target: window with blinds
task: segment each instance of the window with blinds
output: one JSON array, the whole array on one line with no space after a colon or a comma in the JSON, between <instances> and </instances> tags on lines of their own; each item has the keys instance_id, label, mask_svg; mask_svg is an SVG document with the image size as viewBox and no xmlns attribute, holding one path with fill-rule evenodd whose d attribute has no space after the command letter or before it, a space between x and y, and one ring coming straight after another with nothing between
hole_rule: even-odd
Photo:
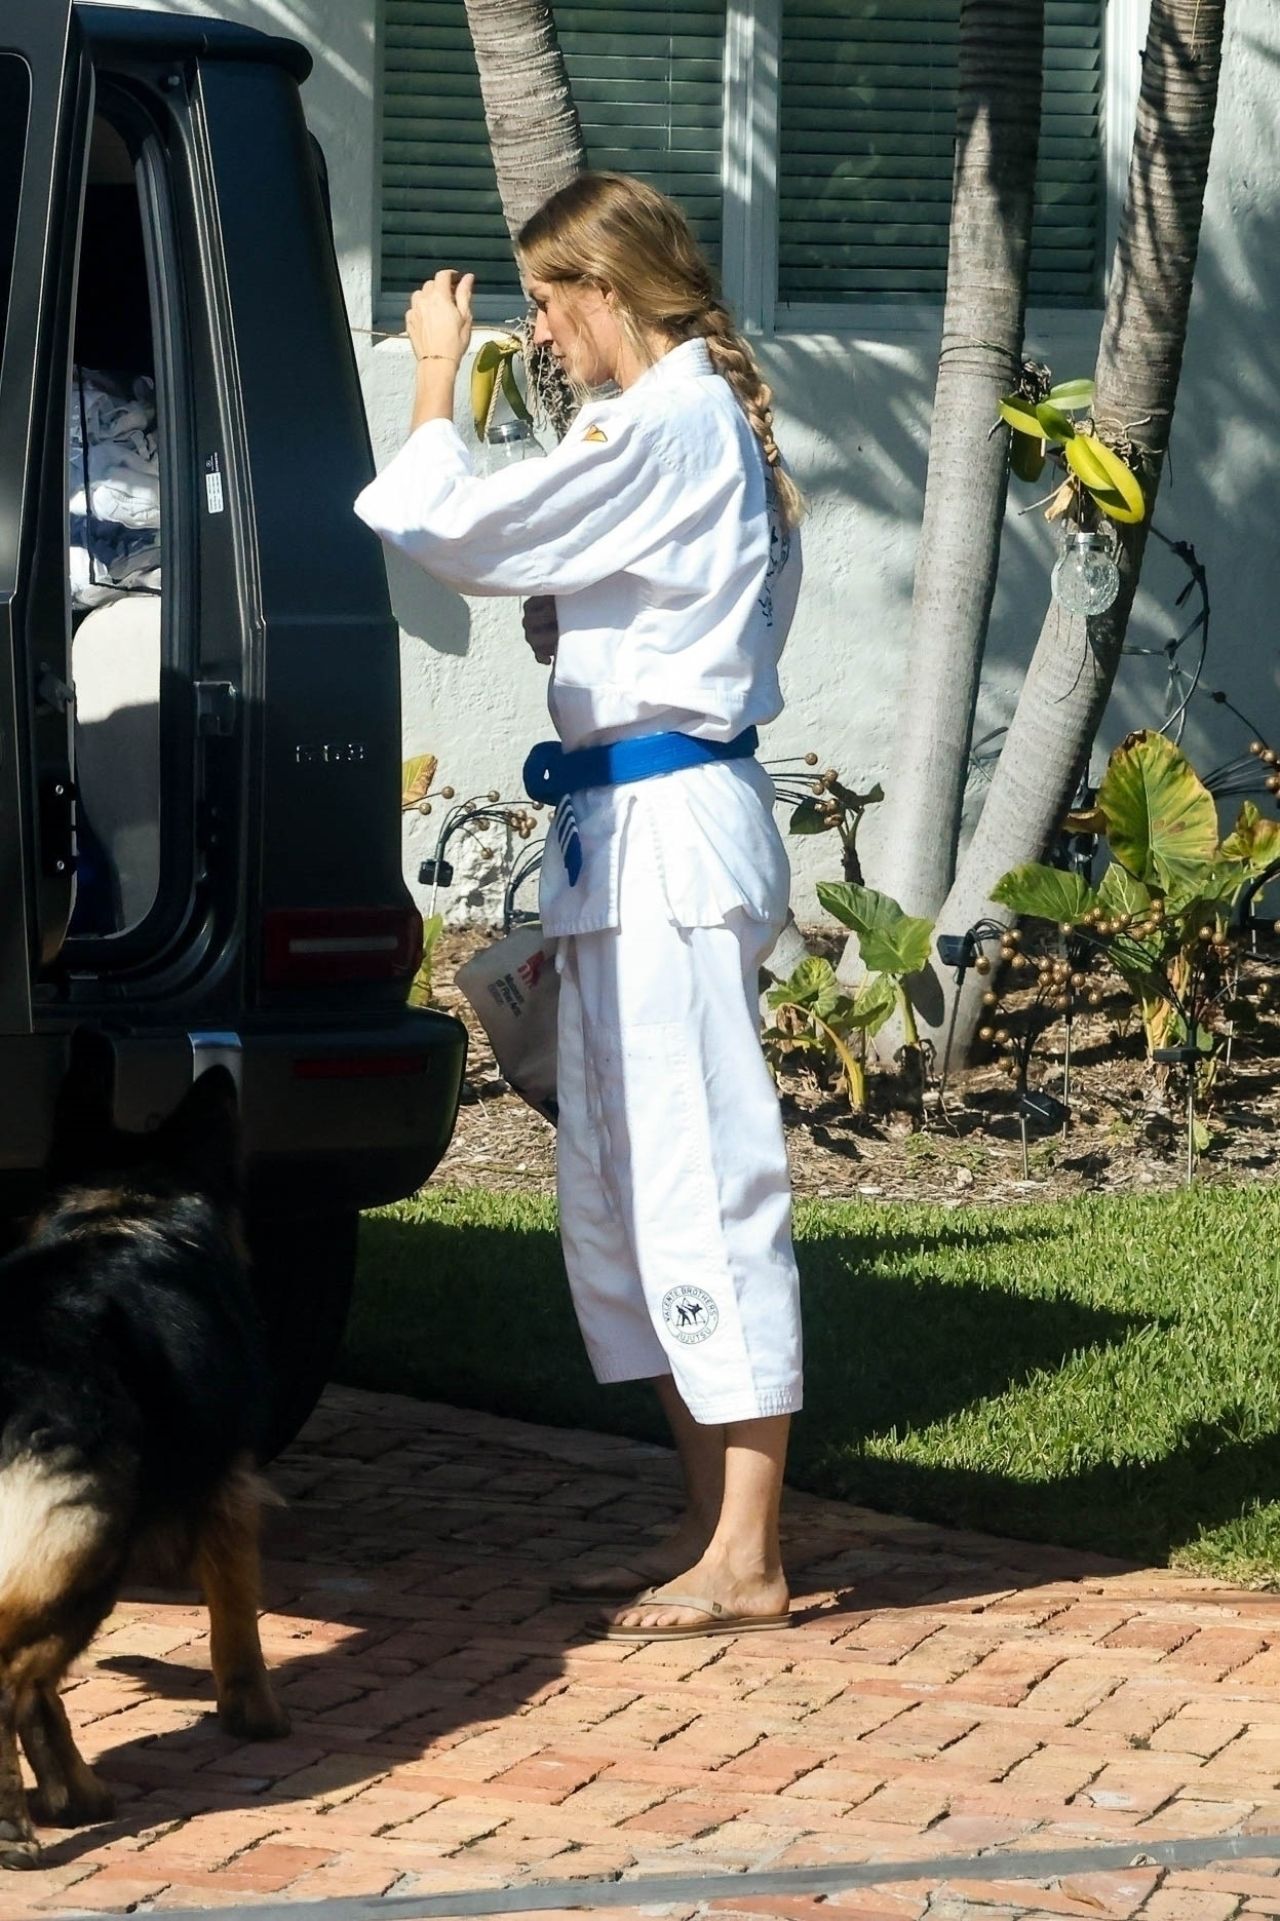
<instances>
[{"instance_id":1,"label":"window with blinds","mask_svg":"<svg viewBox=\"0 0 1280 1921\"><path fill-rule=\"evenodd\" d=\"M786 0L783 8L779 178L779 299L797 304L941 298L945 289L956 107L959 0ZM1046 0L1046 54L1029 298L1040 304L1082 305L1096 300L1103 207L1101 128L1103 0Z\"/></svg>"},{"instance_id":2,"label":"window with blinds","mask_svg":"<svg viewBox=\"0 0 1280 1921\"><path fill-rule=\"evenodd\" d=\"M408 293L441 264L475 268L481 293L516 294L519 284L501 211L463 0L383 0L382 44L381 281L384 296ZM684 6L618 4L618 0L575 0L555 7L556 24L592 168L637 174L680 200L710 256L719 256L725 2Z\"/></svg>"}]
</instances>

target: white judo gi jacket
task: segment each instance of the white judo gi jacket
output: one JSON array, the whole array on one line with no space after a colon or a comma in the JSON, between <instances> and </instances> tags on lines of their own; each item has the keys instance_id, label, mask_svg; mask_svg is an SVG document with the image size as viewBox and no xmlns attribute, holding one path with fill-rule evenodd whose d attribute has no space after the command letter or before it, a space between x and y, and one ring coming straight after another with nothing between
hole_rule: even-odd
<instances>
[{"instance_id":1,"label":"white judo gi jacket","mask_svg":"<svg viewBox=\"0 0 1280 1921\"><path fill-rule=\"evenodd\" d=\"M792 1413L801 1401L801 1336L785 1147L778 1103L758 1045L758 968L786 911L789 876L767 774L752 760L733 760L573 794L584 867L571 887L554 833L548 836L540 892L544 932L560 937L558 1194L566 1267L581 1330L599 1381L671 1376L695 1421L719 1423ZM365 522L439 579L465 592L555 596L560 631L548 703L562 741L570 749L674 730L724 742L779 712L778 661L800 586L799 542L779 517L758 443L702 340L674 348L621 395L586 406L551 456L479 479L451 422L425 423L356 503Z\"/></svg>"},{"instance_id":2,"label":"white judo gi jacket","mask_svg":"<svg viewBox=\"0 0 1280 1921\"><path fill-rule=\"evenodd\" d=\"M473 595L554 595L560 631L548 698L552 720L567 749L671 730L725 742L780 712L778 661L795 609L801 570L798 533L786 528L776 508L758 442L700 338L671 349L622 394L584 406L561 444L544 459L524 461L492 476L476 477L468 450L450 421L425 422L359 498L355 510L370 527L445 584ZM574 796L584 860L578 885L570 887L554 836L549 837L541 876L543 930L557 937L617 926L619 848L623 826L654 836L670 917L683 926L716 924L735 907L762 921L782 922L790 882L784 848L771 818L769 778L751 761L708 764L663 777Z\"/></svg>"}]
</instances>

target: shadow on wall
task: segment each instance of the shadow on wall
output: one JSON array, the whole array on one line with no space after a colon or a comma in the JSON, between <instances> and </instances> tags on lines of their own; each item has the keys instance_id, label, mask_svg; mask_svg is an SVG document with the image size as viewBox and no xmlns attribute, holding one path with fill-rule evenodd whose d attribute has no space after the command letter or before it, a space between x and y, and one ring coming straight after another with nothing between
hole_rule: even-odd
<instances>
[{"instance_id":1,"label":"shadow on wall","mask_svg":"<svg viewBox=\"0 0 1280 1921\"><path fill-rule=\"evenodd\" d=\"M316 68L303 93L308 122L323 148L331 176L336 182L351 164L367 163L373 107L371 50L374 34L374 1L322 0L108 0L108 4L138 5L150 11L217 18L301 42L311 54ZM339 187L332 197L335 240L340 254L351 248L367 249L369 235L352 215L365 207L364 195L344 194Z\"/></svg>"},{"instance_id":2,"label":"shadow on wall","mask_svg":"<svg viewBox=\"0 0 1280 1921\"><path fill-rule=\"evenodd\" d=\"M432 580L415 563L392 549L385 549L385 559L394 615L405 636L428 645L439 655L464 656L468 651L471 633L470 607L463 597Z\"/></svg>"},{"instance_id":3,"label":"shadow on wall","mask_svg":"<svg viewBox=\"0 0 1280 1921\"><path fill-rule=\"evenodd\" d=\"M1202 687L1222 690L1273 739L1280 735L1280 653L1275 645L1280 559L1275 538L1276 447L1280 442L1280 396L1273 376L1274 315L1280 303L1280 207L1273 188L1280 165L1280 40L1273 29L1267 41L1228 26L1214 159L1202 231L1181 389L1156 522L1171 537L1191 541L1208 570L1214 625ZM1132 643L1160 648L1182 629L1190 611L1171 604L1187 575L1172 556L1149 549ZM1113 739L1165 711L1164 662L1127 661L1112 698L1106 730ZM1198 765L1209 765L1245 752L1251 731L1201 695L1190 704L1185 744Z\"/></svg>"},{"instance_id":4,"label":"shadow on wall","mask_svg":"<svg viewBox=\"0 0 1280 1921\"><path fill-rule=\"evenodd\" d=\"M1222 689L1272 737L1280 735L1280 700L1273 633L1280 567L1272 525L1274 450L1280 442L1280 393L1271 377L1269 316L1280 307L1280 203L1272 190L1280 169L1280 44L1274 31L1228 27L1217 138L1182 385L1156 520L1167 536L1192 542L1209 571L1215 622L1203 686ZM764 351L804 484L814 498L810 553L821 558L807 584L808 616L836 635L863 625L868 599L878 612L877 659L899 659L908 631L915 543L921 517L937 335L924 315L922 330L900 339L779 335ZM342 178L368 170L374 8L371 0L341 9L331 0L142 0L164 11L210 14L302 40L318 67L304 94L310 122L326 151L333 179L338 250L358 255L368 249L364 192L343 190ZM1006 725L1042 620L1055 543L1025 487L1013 483L975 733ZM1169 710L1164 649L1188 618L1173 604L1187 577L1181 565L1152 543L1130 629L1129 647L1156 650L1125 659L1101 733L1104 748L1135 726L1159 724ZM393 560L391 574L395 610L406 633L446 656L466 653L471 626L466 603ZM1098 316L1075 313L1028 333L1027 350L1065 378L1089 371ZM1244 751L1247 732L1222 708L1197 695L1190 703L1185 743L1195 762L1206 767Z\"/></svg>"},{"instance_id":5,"label":"shadow on wall","mask_svg":"<svg viewBox=\"0 0 1280 1921\"><path fill-rule=\"evenodd\" d=\"M1209 574L1214 624L1200 692L1190 697L1184 742L1194 762L1205 769L1243 753L1253 732L1206 695L1219 688L1272 739L1280 735L1280 656L1273 639L1280 566L1272 530L1276 447L1280 442L1280 394L1273 379L1270 316L1280 304L1280 206L1272 189L1280 169L1280 39L1228 29L1210 188L1200 238L1195 291L1179 398L1155 522L1165 535L1192 543ZM833 633L858 633L860 597L872 597L885 624L876 650L884 660L900 659L909 628L915 541L922 509L938 336L921 332L898 338L777 337L765 354L804 484L814 498L811 553L817 553L834 520L850 515L847 534L811 575L807 591L832 596ZM1036 492L1014 481L1010 493L975 736L1007 725L1045 613L1055 539L1034 504ZM1134 726L1159 726L1172 711L1166 647L1186 626L1196 604L1174 605L1188 578L1184 565L1152 541L1129 631L1128 648L1102 729L1098 757ZM1090 372L1101 314L1063 313L1060 319L1039 313L1027 333L1026 350L1065 379ZM1193 668L1199 647L1187 644L1179 660ZM977 774L970 806L979 804L985 780Z\"/></svg>"}]
</instances>

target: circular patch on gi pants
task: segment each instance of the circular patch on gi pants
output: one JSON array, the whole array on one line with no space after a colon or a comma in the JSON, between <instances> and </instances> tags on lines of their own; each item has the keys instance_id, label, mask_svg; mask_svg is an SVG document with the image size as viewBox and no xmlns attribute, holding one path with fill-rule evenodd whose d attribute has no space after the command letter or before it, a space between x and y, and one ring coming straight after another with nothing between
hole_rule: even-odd
<instances>
[{"instance_id":1,"label":"circular patch on gi pants","mask_svg":"<svg viewBox=\"0 0 1280 1921\"><path fill-rule=\"evenodd\" d=\"M719 1319L719 1310L713 1298L705 1289L689 1284L681 1284L668 1290L661 1300L661 1311L664 1324L674 1339L684 1345L694 1345L703 1342L715 1332Z\"/></svg>"}]
</instances>

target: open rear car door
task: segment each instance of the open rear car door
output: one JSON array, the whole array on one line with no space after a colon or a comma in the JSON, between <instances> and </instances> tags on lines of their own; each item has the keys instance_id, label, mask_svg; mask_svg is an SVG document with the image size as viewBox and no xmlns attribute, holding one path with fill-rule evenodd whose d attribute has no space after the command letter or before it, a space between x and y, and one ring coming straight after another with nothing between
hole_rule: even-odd
<instances>
[{"instance_id":1,"label":"open rear car door","mask_svg":"<svg viewBox=\"0 0 1280 1921\"><path fill-rule=\"evenodd\" d=\"M66 538L65 390L68 379L76 233L92 87L71 0L6 0L0 12L0 527L0 1036L30 1032L32 976L62 945L72 901L73 867Z\"/></svg>"}]
</instances>

